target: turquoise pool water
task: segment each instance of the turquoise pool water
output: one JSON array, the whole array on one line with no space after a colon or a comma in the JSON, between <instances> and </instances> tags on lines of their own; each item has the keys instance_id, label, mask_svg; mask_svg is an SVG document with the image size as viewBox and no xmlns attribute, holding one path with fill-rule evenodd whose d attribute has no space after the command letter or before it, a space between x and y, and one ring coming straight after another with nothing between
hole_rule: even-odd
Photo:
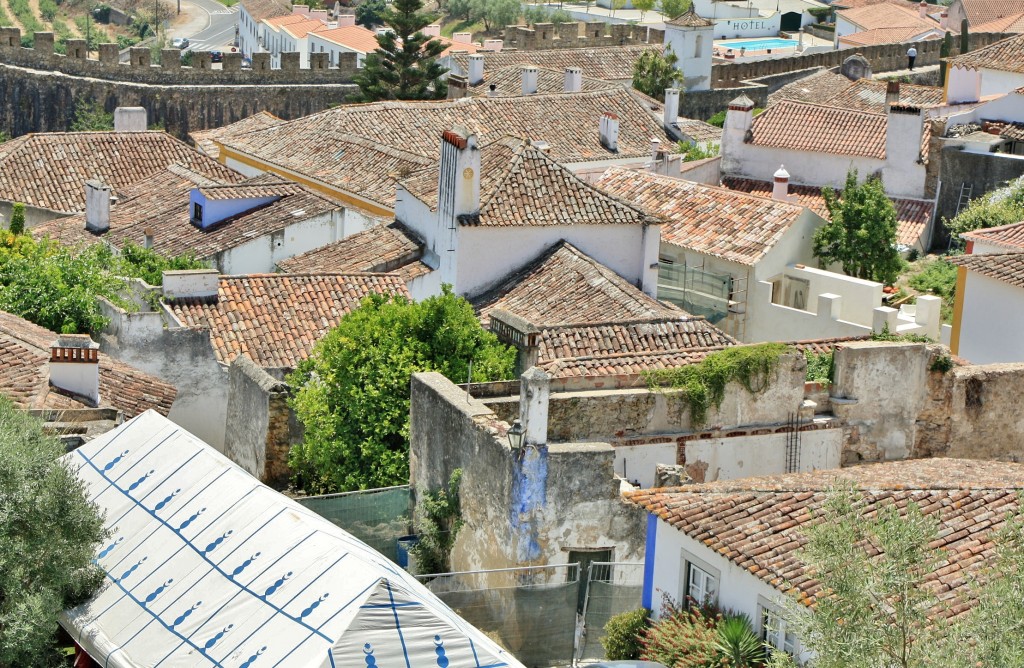
<instances>
[{"instance_id":1,"label":"turquoise pool water","mask_svg":"<svg viewBox=\"0 0 1024 668\"><path fill-rule=\"evenodd\" d=\"M717 44L719 49L732 49L737 52L742 48L753 51L754 50L779 49L796 48L799 43L797 40L789 40L778 38L764 38L760 39L743 40Z\"/></svg>"}]
</instances>

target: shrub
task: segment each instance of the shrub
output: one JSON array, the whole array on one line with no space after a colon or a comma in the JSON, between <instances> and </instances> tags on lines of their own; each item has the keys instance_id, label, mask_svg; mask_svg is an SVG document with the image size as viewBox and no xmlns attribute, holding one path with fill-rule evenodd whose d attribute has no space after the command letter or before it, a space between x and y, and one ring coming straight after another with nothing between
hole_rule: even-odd
<instances>
[{"instance_id":1,"label":"shrub","mask_svg":"<svg viewBox=\"0 0 1024 668\"><path fill-rule=\"evenodd\" d=\"M23 234L25 227L25 205L19 202L12 205L12 214L9 226L10 233L17 235Z\"/></svg>"},{"instance_id":2,"label":"shrub","mask_svg":"<svg viewBox=\"0 0 1024 668\"><path fill-rule=\"evenodd\" d=\"M688 142L678 141L676 152L684 155L683 162L690 162L714 157L718 155L720 150L718 145L714 144L709 146L702 144L689 144Z\"/></svg>"},{"instance_id":3,"label":"shrub","mask_svg":"<svg viewBox=\"0 0 1024 668\"><path fill-rule=\"evenodd\" d=\"M601 640L607 660L639 660L643 647L643 633L647 627L650 611L644 608L634 610L613 616L604 627L605 635Z\"/></svg>"},{"instance_id":4,"label":"shrub","mask_svg":"<svg viewBox=\"0 0 1024 668\"><path fill-rule=\"evenodd\" d=\"M954 365L953 361L950 355L944 354L940 354L930 363L929 370L934 372L945 373L951 370Z\"/></svg>"},{"instance_id":5,"label":"shrub","mask_svg":"<svg viewBox=\"0 0 1024 668\"><path fill-rule=\"evenodd\" d=\"M832 352L824 353L814 353L806 350L804 354L807 362L806 378L806 382L831 383L833 379L834 369L834 356Z\"/></svg>"},{"instance_id":6,"label":"shrub","mask_svg":"<svg viewBox=\"0 0 1024 668\"><path fill-rule=\"evenodd\" d=\"M645 630L640 659L659 662L671 668L706 668L713 665L717 655L716 644L718 637L716 626L721 619L721 615L702 607L691 604L686 610L675 608L670 602L666 602L662 614L662 618Z\"/></svg>"},{"instance_id":7,"label":"shrub","mask_svg":"<svg viewBox=\"0 0 1024 668\"><path fill-rule=\"evenodd\" d=\"M461 517L460 490L462 470L457 467L450 476L447 488L424 494L417 504L414 524L419 540L409 551L416 557L418 570L426 574L450 572L450 557L457 535L463 524Z\"/></svg>"},{"instance_id":8,"label":"shrub","mask_svg":"<svg viewBox=\"0 0 1024 668\"><path fill-rule=\"evenodd\" d=\"M716 635L715 648L717 652L717 659L716 664L725 668L759 668L765 663L765 649L760 639L754 631L750 622L745 615L730 614L724 617L716 628Z\"/></svg>"}]
</instances>

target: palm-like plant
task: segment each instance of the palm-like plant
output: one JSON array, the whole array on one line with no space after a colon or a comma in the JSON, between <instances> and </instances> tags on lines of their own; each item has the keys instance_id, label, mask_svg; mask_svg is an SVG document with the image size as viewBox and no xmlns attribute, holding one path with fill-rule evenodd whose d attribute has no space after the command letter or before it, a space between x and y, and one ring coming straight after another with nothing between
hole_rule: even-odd
<instances>
[{"instance_id":1,"label":"palm-like plant","mask_svg":"<svg viewBox=\"0 0 1024 668\"><path fill-rule=\"evenodd\" d=\"M731 615L724 618L717 626L716 633L715 649L719 655L719 661L715 664L733 668L756 668L761 666L765 663L766 657L764 645L752 629L751 624L745 616L739 615Z\"/></svg>"}]
</instances>

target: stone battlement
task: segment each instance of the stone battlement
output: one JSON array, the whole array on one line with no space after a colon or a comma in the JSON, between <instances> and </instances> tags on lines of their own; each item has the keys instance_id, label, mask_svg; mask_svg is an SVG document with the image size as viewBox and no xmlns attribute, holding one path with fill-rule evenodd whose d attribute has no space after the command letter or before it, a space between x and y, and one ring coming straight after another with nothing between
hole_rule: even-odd
<instances>
[{"instance_id":1,"label":"stone battlement","mask_svg":"<svg viewBox=\"0 0 1024 668\"><path fill-rule=\"evenodd\" d=\"M180 49L161 49L161 64L153 64L150 49L145 47L130 48L128 63L122 63L118 45L113 43L99 44L98 59L87 57L85 39L70 39L66 41L66 55L54 53L54 34L50 32L35 32L34 48L22 48L20 28L0 27L0 64L62 73L71 76L132 83L160 85L346 84L352 82L357 69L357 53L340 53L338 65L330 66L324 53L311 54L309 68L299 68L299 52L281 53L279 68L271 68L271 53L252 54L251 67L242 68L242 54L224 52L221 69L213 69L211 54L207 52L194 52L191 68L180 65Z\"/></svg>"},{"instance_id":2,"label":"stone battlement","mask_svg":"<svg viewBox=\"0 0 1024 668\"><path fill-rule=\"evenodd\" d=\"M504 31L504 47L522 50L540 50L570 48L601 47L648 44L661 44L664 40L664 30L629 24L610 24L603 21L589 21L591 22L537 23L532 28L527 26L508 26Z\"/></svg>"}]
</instances>

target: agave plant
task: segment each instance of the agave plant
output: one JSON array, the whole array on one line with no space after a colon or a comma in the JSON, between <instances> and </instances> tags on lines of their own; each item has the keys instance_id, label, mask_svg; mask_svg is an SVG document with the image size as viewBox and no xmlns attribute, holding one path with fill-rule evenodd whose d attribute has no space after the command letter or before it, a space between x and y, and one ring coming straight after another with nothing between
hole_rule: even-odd
<instances>
[{"instance_id":1,"label":"agave plant","mask_svg":"<svg viewBox=\"0 0 1024 668\"><path fill-rule=\"evenodd\" d=\"M752 629L751 624L745 616L739 615L732 615L724 617L716 629L715 649L719 656L719 661L715 664L731 668L757 668L764 665L766 658L764 645Z\"/></svg>"}]
</instances>

